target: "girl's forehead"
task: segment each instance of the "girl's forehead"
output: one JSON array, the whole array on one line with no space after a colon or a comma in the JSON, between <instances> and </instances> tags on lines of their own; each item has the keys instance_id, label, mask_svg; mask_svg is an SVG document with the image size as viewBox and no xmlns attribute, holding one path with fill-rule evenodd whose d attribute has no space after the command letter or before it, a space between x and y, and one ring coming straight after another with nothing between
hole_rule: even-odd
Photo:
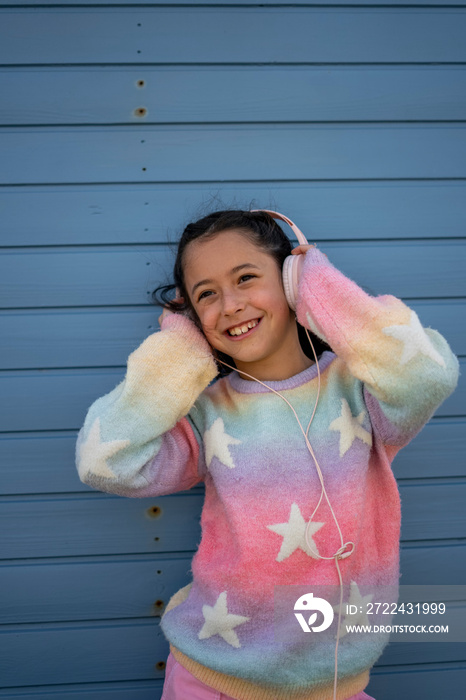
<instances>
[{"instance_id":1,"label":"girl's forehead","mask_svg":"<svg viewBox=\"0 0 466 700\"><path fill-rule=\"evenodd\" d=\"M260 259L266 257L270 257L269 253L262 247L253 242L245 233L239 230L231 229L205 238L201 237L189 243L185 249L183 259L185 275L196 268L210 265L223 263L227 265L230 261L233 267L235 261L241 257ZM245 259L243 263L249 261Z\"/></svg>"}]
</instances>

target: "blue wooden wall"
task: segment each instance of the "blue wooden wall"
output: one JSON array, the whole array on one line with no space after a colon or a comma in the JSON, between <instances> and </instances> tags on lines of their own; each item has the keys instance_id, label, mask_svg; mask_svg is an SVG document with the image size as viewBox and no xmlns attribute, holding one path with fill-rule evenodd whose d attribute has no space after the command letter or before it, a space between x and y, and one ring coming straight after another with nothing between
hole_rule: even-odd
<instances>
[{"instance_id":1,"label":"blue wooden wall","mask_svg":"<svg viewBox=\"0 0 466 700\"><path fill-rule=\"evenodd\" d=\"M375 293L392 293L405 299L427 324L443 332L464 364L466 353L466 184L466 2L392 1L389 6L378 1L262 2L125 2L11 1L0 5L0 210L1 214L0 413L1 562L0 698L31 700L156 700L160 697L168 648L157 621L170 595L189 581L190 560L198 542L203 488L157 499L131 500L99 494L80 483L74 469L74 443L88 405L123 379L127 355L156 327L159 310L148 303L151 290L164 279L173 259L170 244L190 220L222 207L275 208L291 217L344 272ZM402 584L466 584L465 379L394 465L402 497ZM390 644L374 671L368 691L379 700L463 698L466 681L465 644Z\"/></svg>"}]
</instances>

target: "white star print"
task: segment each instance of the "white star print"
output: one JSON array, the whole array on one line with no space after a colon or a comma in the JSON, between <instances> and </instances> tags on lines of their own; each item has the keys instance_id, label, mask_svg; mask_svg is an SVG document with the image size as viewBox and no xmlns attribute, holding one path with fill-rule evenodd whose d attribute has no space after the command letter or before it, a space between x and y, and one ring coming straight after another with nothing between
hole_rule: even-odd
<instances>
[{"instance_id":1,"label":"white star print","mask_svg":"<svg viewBox=\"0 0 466 700\"><path fill-rule=\"evenodd\" d=\"M218 597L215 606L203 605L202 610L205 620L205 622L198 636L200 640L207 639L217 634L223 638L227 643L236 648L242 647L234 628L246 622L251 618L247 617L228 613L227 604L227 591L223 591Z\"/></svg>"},{"instance_id":2,"label":"white star print","mask_svg":"<svg viewBox=\"0 0 466 700\"><path fill-rule=\"evenodd\" d=\"M101 442L100 427L100 419L97 417L92 426L85 442L80 445L78 459L78 473L82 479L90 472L94 475L107 478L116 478L116 474L110 469L107 463L107 459L125 447L130 444L130 440L117 440L106 442Z\"/></svg>"},{"instance_id":3,"label":"white star print","mask_svg":"<svg viewBox=\"0 0 466 700\"><path fill-rule=\"evenodd\" d=\"M339 453L341 458L347 452L356 438L360 439L369 446L372 444L372 437L370 433L362 427L366 413L363 411L356 417L353 416L347 400L343 398L341 399L342 409L340 417L332 421L329 427L330 430L340 432L340 436Z\"/></svg>"},{"instance_id":4,"label":"white star print","mask_svg":"<svg viewBox=\"0 0 466 700\"><path fill-rule=\"evenodd\" d=\"M402 354L400 360L400 364L404 365L419 353L429 357L435 362L441 366L446 367L445 361L438 351L433 346L419 320L415 312L411 310L410 320L409 324L399 325L395 325L383 328L382 332L402 342L403 346Z\"/></svg>"},{"instance_id":5,"label":"white star print","mask_svg":"<svg viewBox=\"0 0 466 700\"><path fill-rule=\"evenodd\" d=\"M213 458L216 457L225 465L230 468L236 468L229 450L229 445L241 444L241 441L231 436L226 433L222 418L218 417L209 429L204 432L204 441L207 467L210 467Z\"/></svg>"},{"instance_id":6,"label":"white star print","mask_svg":"<svg viewBox=\"0 0 466 700\"><path fill-rule=\"evenodd\" d=\"M348 634L347 625L370 625L370 624L367 614L367 605L373 600L373 594L362 597L356 582L352 581L350 585L350 595L347 603L343 602L341 612L344 617L341 621L339 636L340 638ZM354 613L348 612L347 605L355 605L358 610ZM337 615L341 609L339 604L333 607Z\"/></svg>"},{"instance_id":7,"label":"white star print","mask_svg":"<svg viewBox=\"0 0 466 700\"><path fill-rule=\"evenodd\" d=\"M276 561L280 562L287 558L296 550L300 549L313 558L318 558L311 549L307 546L305 535L307 523L304 519L297 504L293 503L291 507L289 522L277 524L267 526L268 529L280 535L284 538L279 552ZM312 537L324 524L320 522L312 522L308 532L309 540L313 550L319 552Z\"/></svg>"}]
</instances>

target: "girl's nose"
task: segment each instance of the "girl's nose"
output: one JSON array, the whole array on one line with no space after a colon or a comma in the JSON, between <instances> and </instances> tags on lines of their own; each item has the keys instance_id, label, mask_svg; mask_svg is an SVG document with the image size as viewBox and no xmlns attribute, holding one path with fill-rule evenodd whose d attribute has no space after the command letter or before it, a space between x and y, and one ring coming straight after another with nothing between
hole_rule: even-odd
<instances>
[{"instance_id":1,"label":"girl's nose","mask_svg":"<svg viewBox=\"0 0 466 700\"><path fill-rule=\"evenodd\" d=\"M223 313L230 316L242 311L245 307L245 302L243 296L240 294L234 292L232 293L225 293L223 296Z\"/></svg>"}]
</instances>

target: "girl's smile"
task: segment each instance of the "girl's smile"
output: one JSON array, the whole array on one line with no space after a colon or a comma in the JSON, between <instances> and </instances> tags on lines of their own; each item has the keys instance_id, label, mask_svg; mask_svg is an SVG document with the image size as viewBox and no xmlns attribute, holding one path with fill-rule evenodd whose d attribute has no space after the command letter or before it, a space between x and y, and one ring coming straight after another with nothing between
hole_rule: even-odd
<instances>
[{"instance_id":1,"label":"girl's smile","mask_svg":"<svg viewBox=\"0 0 466 700\"><path fill-rule=\"evenodd\" d=\"M219 233L210 238L194 240L186 248L183 264L185 286L204 333L211 346L231 357L234 361L238 371L243 370L260 379L278 380L288 378L310 366L312 362L303 352L299 342L295 317L287 303L282 284L281 271L275 259L265 250L254 243L240 230L231 229Z\"/></svg>"},{"instance_id":2,"label":"girl's smile","mask_svg":"<svg viewBox=\"0 0 466 700\"><path fill-rule=\"evenodd\" d=\"M244 338L249 336L258 325L262 319L258 318L250 321L244 322L227 330L226 332L227 336L231 339L240 340Z\"/></svg>"}]
</instances>

